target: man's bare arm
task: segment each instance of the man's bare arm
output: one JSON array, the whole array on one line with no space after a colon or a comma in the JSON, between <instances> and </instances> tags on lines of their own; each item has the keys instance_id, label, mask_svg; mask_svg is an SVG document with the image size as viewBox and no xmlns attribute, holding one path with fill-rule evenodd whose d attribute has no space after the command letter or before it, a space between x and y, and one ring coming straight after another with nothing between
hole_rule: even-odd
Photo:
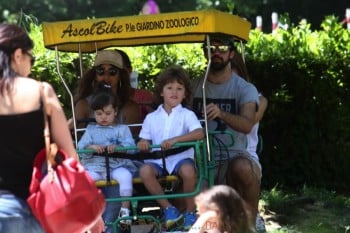
<instances>
[{"instance_id":1,"label":"man's bare arm","mask_svg":"<svg viewBox=\"0 0 350 233\"><path fill-rule=\"evenodd\" d=\"M222 120L228 125L235 130L239 132L241 132L247 134L251 131L252 128L255 123L256 107L256 103L252 102L241 105L239 114L232 114L228 112L222 110L216 105L212 103L207 105L207 112L208 120L212 120L216 118L218 118Z\"/></svg>"}]
</instances>

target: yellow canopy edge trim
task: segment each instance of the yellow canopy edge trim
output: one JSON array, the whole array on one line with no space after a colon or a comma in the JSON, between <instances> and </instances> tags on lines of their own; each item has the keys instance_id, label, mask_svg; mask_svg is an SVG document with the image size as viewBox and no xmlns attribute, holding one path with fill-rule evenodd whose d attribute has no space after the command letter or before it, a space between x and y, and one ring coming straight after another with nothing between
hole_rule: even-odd
<instances>
[{"instance_id":1,"label":"yellow canopy edge trim","mask_svg":"<svg viewBox=\"0 0 350 233\"><path fill-rule=\"evenodd\" d=\"M53 49L57 46L59 51L74 52L78 52L80 47L82 52L93 52L97 49L101 49L114 46L133 46L159 44L174 43L203 42L206 34L217 33L222 33L231 35L238 40L248 41L251 23L237 16L215 10L209 11L193 11L170 13L166 13L151 15L140 15L119 17L79 20L52 22L43 22L43 30L44 44L46 48Z\"/></svg>"}]
</instances>

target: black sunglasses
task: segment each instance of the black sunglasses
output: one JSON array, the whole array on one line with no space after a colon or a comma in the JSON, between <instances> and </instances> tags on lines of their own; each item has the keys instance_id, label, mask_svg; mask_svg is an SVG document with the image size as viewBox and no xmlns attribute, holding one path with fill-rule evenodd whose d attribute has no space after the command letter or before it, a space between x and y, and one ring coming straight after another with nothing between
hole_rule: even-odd
<instances>
[{"instance_id":1,"label":"black sunglasses","mask_svg":"<svg viewBox=\"0 0 350 233\"><path fill-rule=\"evenodd\" d=\"M100 75L101 76L105 74L105 72L107 72L108 70L108 72L110 76L114 76L119 75L119 69L118 69L114 67L108 68L110 69L106 70L102 67L97 67L96 70L97 75Z\"/></svg>"},{"instance_id":2,"label":"black sunglasses","mask_svg":"<svg viewBox=\"0 0 350 233\"><path fill-rule=\"evenodd\" d=\"M27 55L30 57L31 66L33 66L35 62L36 59L35 58L32 54L26 51L26 52L23 53Z\"/></svg>"},{"instance_id":3,"label":"black sunglasses","mask_svg":"<svg viewBox=\"0 0 350 233\"><path fill-rule=\"evenodd\" d=\"M204 46L205 49L209 48L212 54L213 53L216 51L220 52L218 53L223 53L228 52L231 48L231 46L227 45L212 45L208 46Z\"/></svg>"}]
</instances>

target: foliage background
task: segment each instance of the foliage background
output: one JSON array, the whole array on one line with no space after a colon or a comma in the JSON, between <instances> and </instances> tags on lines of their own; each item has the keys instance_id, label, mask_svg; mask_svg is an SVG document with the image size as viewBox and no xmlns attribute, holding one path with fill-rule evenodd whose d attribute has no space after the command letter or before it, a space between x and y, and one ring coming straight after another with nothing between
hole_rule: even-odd
<instances>
[{"instance_id":1,"label":"foliage background","mask_svg":"<svg viewBox=\"0 0 350 233\"><path fill-rule=\"evenodd\" d=\"M279 29L275 34L266 34L255 30L251 31L250 39L246 46L246 60L251 77L258 88L269 100L268 109L261 124L260 132L264 140L264 150L260 156L263 167L263 187L270 188L277 184L291 188L301 187L305 184L344 191L349 191L350 177L347 172L350 165L350 97L349 93L350 83L350 30L344 29L333 16L329 16L321 23L322 30L311 30L309 25L303 21L297 26L285 30ZM182 44L176 45L150 46L146 47L122 48L128 53L132 60L134 69L140 74L139 87L153 89L154 79L161 70L172 64L181 64L191 73L192 78L198 77L204 70L206 63L199 44ZM33 75L39 79L48 81L54 85L69 116L69 99L57 76L54 52L43 49L40 27L34 27L30 33L36 42L35 53L38 57L38 62L33 69ZM61 65L60 69L70 88L75 89L78 73L76 54L63 53L60 57ZM84 60L87 67L91 62L91 55L87 55Z\"/></svg>"},{"instance_id":2,"label":"foliage background","mask_svg":"<svg viewBox=\"0 0 350 233\"><path fill-rule=\"evenodd\" d=\"M350 77L350 30L345 29L338 23L336 18L331 16L325 18L321 26L323 30L311 31L309 25L302 21L299 25L286 31L282 30L275 34L263 34L253 30L250 36L250 40L247 46L247 53L248 69L253 77L257 86L269 100L269 107L262 124L261 132L264 138L264 148L262 159L264 170L264 183L268 186L280 182L291 187L299 187L306 184L349 191L350 178L347 174L350 163L350 127L350 97L349 93Z\"/></svg>"},{"instance_id":3,"label":"foliage background","mask_svg":"<svg viewBox=\"0 0 350 233\"><path fill-rule=\"evenodd\" d=\"M256 16L260 14L263 18L263 26L265 32L271 32L271 16L272 12L276 12L282 15L288 15L292 23L296 24L303 19L307 19L313 28L318 29L325 15L336 15L341 21L345 16L345 8L350 7L348 0L335 0L337 1L324 0L229 0L155 0L159 6L161 12L168 12L194 10L214 8L227 12L232 12L246 18L255 25ZM1 0L0 9L0 21L8 21L14 18L17 13L22 12L33 15L37 18L39 22L46 21L53 21L77 19L96 17L110 17L130 15L136 15L140 13L140 10L147 0Z\"/></svg>"}]
</instances>

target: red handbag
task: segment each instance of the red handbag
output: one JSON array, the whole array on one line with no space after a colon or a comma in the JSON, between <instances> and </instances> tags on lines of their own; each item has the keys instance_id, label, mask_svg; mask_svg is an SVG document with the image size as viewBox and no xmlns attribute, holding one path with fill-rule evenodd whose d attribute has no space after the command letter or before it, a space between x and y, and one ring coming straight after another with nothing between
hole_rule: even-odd
<instances>
[{"instance_id":1,"label":"red handbag","mask_svg":"<svg viewBox=\"0 0 350 233\"><path fill-rule=\"evenodd\" d=\"M35 216L41 224L46 233L81 233L91 228L101 216L106 204L103 195L80 163L75 159L67 155L65 151L61 150L57 150L56 144L50 144L48 129L49 131L47 116L44 109L45 121L45 148L40 151L35 157L31 183L29 189L30 194L27 200L27 202ZM47 167L47 172L41 171ZM43 98L44 106L45 102Z\"/></svg>"}]
</instances>

